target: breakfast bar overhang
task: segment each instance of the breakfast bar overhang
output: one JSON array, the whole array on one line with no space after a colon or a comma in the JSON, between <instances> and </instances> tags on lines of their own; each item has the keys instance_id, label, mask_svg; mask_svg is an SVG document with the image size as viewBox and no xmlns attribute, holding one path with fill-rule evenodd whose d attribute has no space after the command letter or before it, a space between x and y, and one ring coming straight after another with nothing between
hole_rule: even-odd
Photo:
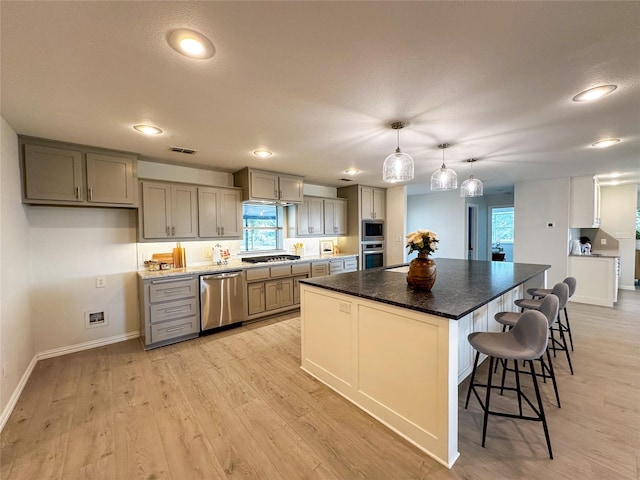
<instances>
[{"instance_id":1,"label":"breakfast bar overhang","mask_svg":"<svg viewBox=\"0 0 640 480\"><path fill-rule=\"evenodd\" d=\"M492 316L499 311L514 311L513 300L522 297L523 285L540 286L545 284L547 265L542 265L448 259L437 259L438 274L436 283L430 292L415 291L407 287L406 276L407 266L374 269L331 276L301 280L301 368L450 469L458 457L458 384L472 371L473 352L465 337L473 331L500 331Z\"/></svg>"}]
</instances>

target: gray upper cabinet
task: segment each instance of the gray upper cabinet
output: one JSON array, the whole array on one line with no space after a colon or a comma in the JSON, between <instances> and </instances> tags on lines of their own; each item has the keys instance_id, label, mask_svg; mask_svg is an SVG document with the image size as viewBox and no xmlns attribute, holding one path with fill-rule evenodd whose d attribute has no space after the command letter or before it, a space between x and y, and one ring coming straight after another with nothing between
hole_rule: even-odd
<instances>
[{"instance_id":1,"label":"gray upper cabinet","mask_svg":"<svg viewBox=\"0 0 640 480\"><path fill-rule=\"evenodd\" d=\"M135 199L134 189L133 166L133 160L130 158L99 154L87 153L86 157L87 179L87 193L89 202L133 204Z\"/></svg>"},{"instance_id":2,"label":"gray upper cabinet","mask_svg":"<svg viewBox=\"0 0 640 480\"><path fill-rule=\"evenodd\" d=\"M295 203L302 203L303 199L303 189L304 185L302 177L282 174L246 168L234 173L234 186L242 188L242 200L249 201L253 200L260 201Z\"/></svg>"},{"instance_id":3,"label":"gray upper cabinet","mask_svg":"<svg viewBox=\"0 0 640 480\"><path fill-rule=\"evenodd\" d=\"M337 199L324 199L324 235L347 235L347 200L335 198Z\"/></svg>"},{"instance_id":4,"label":"gray upper cabinet","mask_svg":"<svg viewBox=\"0 0 640 480\"><path fill-rule=\"evenodd\" d=\"M148 240L180 238L196 238L198 234L197 227L197 190L196 186L142 181L142 199L140 213L142 228L141 235L142 239Z\"/></svg>"},{"instance_id":5,"label":"gray upper cabinet","mask_svg":"<svg viewBox=\"0 0 640 480\"><path fill-rule=\"evenodd\" d=\"M304 200L302 204L296 206L296 234L299 236L319 236L324 234L323 199L318 197L304 197Z\"/></svg>"},{"instance_id":6,"label":"gray upper cabinet","mask_svg":"<svg viewBox=\"0 0 640 480\"><path fill-rule=\"evenodd\" d=\"M385 190L383 189L371 187L360 187L360 203L361 207L360 216L361 219L376 219L381 220L385 218L386 200Z\"/></svg>"},{"instance_id":7,"label":"gray upper cabinet","mask_svg":"<svg viewBox=\"0 0 640 480\"><path fill-rule=\"evenodd\" d=\"M242 238L242 209L241 190L236 189L209 187L198 187L198 230L200 238L216 237L235 238Z\"/></svg>"},{"instance_id":8,"label":"gray upper cabinet","mask_svg":"<svg viewBox=\"0 0 640 480\"><path fill-rule=\"evenodd\" d=\"M135 155L119 152L107 151L100 149L20 136L19 140L21 149L21 165L23 180L23 203L40 204L84 206L102 206L131 208L137 206L136 178L137 172L136 165L137 159Z\"/></svg>"}]
</instances>

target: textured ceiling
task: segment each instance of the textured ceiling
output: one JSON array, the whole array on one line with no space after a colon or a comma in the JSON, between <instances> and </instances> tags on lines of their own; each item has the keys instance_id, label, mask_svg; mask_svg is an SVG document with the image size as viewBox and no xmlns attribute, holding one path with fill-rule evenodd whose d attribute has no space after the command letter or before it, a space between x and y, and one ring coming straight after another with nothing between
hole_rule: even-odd
<instances>
[{"instance_id":1,"label":"textured ceiling","mask_svg":"<svg viewBox=\"0 0 640 480\"><path fill-rule=\"evenodd\" d=\"M146 158L232 172L246 166L304 175L309 183L339 186L349 166L362 170L355 182L381 186L382 160L396 148L396 134L388 124L399 119L409 124L400 134L400 146L416 160L416 178L410 184L409 193L425 192L430 175L443 160L436 144L449 142L445 161L463 179L470 173L466 158L475 157L474 172L488 187L501 188L522 179L626 172L621 180L640 177L640 2L22 2L1 1L1 109L3 117L21 134L131 151ZM208 35L217 52L211 60L192 60L178 54L165 42L168 31L186 27ZM620 86L612 95L589 104L570 101L577 92L605 82ZM161 136L145 137L130 127L148 122L165 130ZM609 149L588 148L595 140L612 136L623 140ZM195 157L168 151L170 145L198 149ZM265 161L251 154L260 147L275 153Z\"/></svg>"}]
</instances>

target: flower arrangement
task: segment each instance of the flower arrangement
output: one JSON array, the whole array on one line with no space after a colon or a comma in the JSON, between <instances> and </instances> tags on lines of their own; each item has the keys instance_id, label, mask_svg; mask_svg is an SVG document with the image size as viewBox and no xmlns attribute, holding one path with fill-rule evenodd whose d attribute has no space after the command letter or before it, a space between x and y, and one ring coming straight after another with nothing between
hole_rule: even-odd
<instances>
[{"instance_id":1,"label":"flower arrangement","mask_svg":"<svg viewBox=\"0 0 640 480\"><path fill-rule=\"evenodd\" d=\"M439 240L436 233L428 230L418 230L415 232L410 233L406 236L407 242L406 247L409 247L409 254L416 251L420 254L425 254L428 256L437 250L437 244Z\"/></svg>"}]
</instances>

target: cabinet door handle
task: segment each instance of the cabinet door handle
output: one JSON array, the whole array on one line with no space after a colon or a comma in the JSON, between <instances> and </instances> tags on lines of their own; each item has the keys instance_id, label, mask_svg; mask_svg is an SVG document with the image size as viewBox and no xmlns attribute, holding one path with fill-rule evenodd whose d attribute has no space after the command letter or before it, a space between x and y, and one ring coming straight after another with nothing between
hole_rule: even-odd
<instances>
[{"instance_id":1,"label":"cabinet door handle","mask_svg":"<svg viewBox=\"0 0 640 480\"><path fill-rule=\"evenodd\" d=\"M172 235L173 236L175 236L175 226L173 226L171 227Z\"/></svg>"},{"instance_id":2,"label":"cabinet door handle","mask_svg":"<svg viewBox=\"0 0 640 480\"><path fill-rule=\"evenodd\" d=\"M92 188L89 188L88 191L88 196L89 198L87 199L92 200Z\"/></svg>"},{"instance_id":3,"label":"cabinet door handle","mask_svg":"<svg viewBox=\"0 0 640 480\"><path fill-rule=\"evenodd\" d=\"M187 326L185 325L184 325L176 327L168 328L166 330L167 333L175 332L183 329Z\"/></svg>"},{"instance_id":4,"label":"cabinet door handle","mask_svg":"<svg viewBox=\"0 0 640 480\"><path fill-rule=\"evenodd\" d=\"M278 190L276 188L274 191L274 196L275 198L279 198Z\"/></svg>"},{"instance_id":5,"label":"cabinet door handle","mask_svg":"<svg viewBox=\"0 0 640 480\"><path fill-rule=\"evenodd\" d=\"M170 237L171 235L170 227L168 225L166 228L166 233L167 237Z\"/></svg>"},{"instance_id":6,"label":"cabinet door handle","mask_svg":"<svg viewBox=\"0 0 640 480\"><path fill-rule=\"evenodd\" d=\"M81 199L80 194L80 187L78 186L75 187L76 191L76 197L77 199Z\"/></svg>"},{"instance_id":7,"label":"cabinet door handle","mask_svg":"<svg viewBox=\"0 0 640 480\"><path fill-rule=\"evenodd\" d=\"M221 234L224 235L224 226L220 227L221 229Z\"/></svg>"}]
</instances>

